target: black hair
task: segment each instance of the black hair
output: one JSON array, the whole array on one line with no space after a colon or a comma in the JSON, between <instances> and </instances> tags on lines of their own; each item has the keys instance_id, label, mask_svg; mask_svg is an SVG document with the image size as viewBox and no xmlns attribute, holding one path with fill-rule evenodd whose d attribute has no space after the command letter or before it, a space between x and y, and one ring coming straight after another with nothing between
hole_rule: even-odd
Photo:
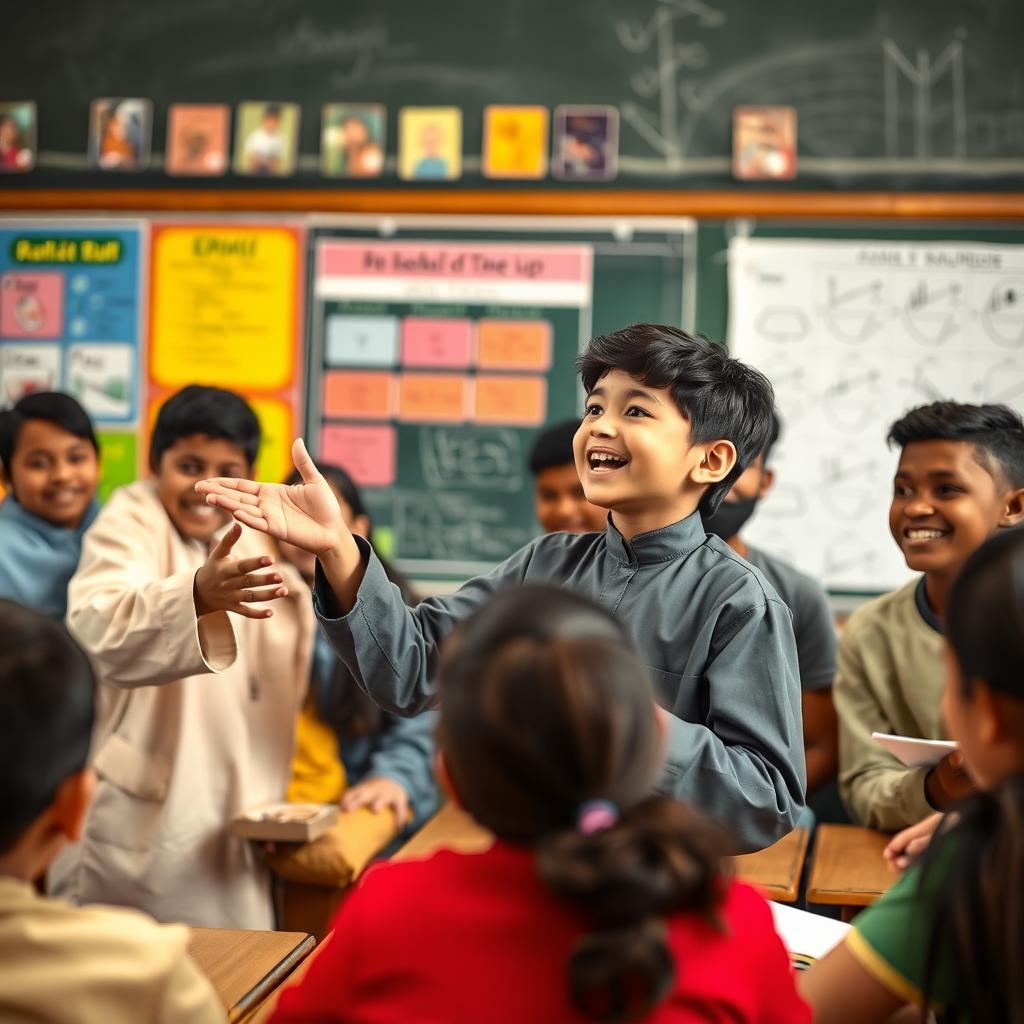
<instances>
[{"instance_id":1,"label":"black hair","mask_svg":"<svg viewBox=\"0 0 1024 1024\"><path fill-rule=\"evenodd\" d=\"M331 727L342 740L375 735L383 728L387 719L383 712L359 686L341 659L336 658L326 676L314 676L310 687L314 706L320 719ZM354 515L370 517L360 490L348 472L338 465L315 462L315 466L349 507ZM419 601L409 581L385 558L378 553L378 557L389 581L397 587L404 602L408 605L414 605ZM299 471L294 470L285 482L290 485L301 482ZM366 539L370 546L376 550L371 522Z\"/></svg>"},{"instance_id":2,"label":"black hair","mask_svg":"<svg viewBox=\"0 0 1024 1024\"><path fill-rule=\"evenodd\" d=\"M267 103L263 110L262 117L270 116L280 118L282 114L281 106L277 103Z\"/></svg>"},{"instance_id":3,"label":"black hair","mask_svg":"<svg viewBox=\"0 0 1024 1024\"><path fill-rule=\"evenodd\" d=\"M1001 474L1012 488L1024 487L1024 422L1019 414L1003 404L974 405L948 401L939 401L913 408L891 426L887 438L889 445L904 448L912 442L935 440L963 441L974 445L975 461L995 477Z\"/></svg>"},{"instance_id":4,"label":"black hair","mask_svg":"<svg viewBox=\"0 0 1024 1024\"><path fill-rule=\"evenodd\" d=\"M620 370L649 387L669 389L680 413L689 421L692 445L723 438L732 442L737 452L736 466L723 480L708 487L698 505L703 516L712 515L737 478L764 449L770 433L774 396L771 384L762 373L730 356L724 346L668 325L638 324L593 339L576 363L585 390L588 394L608 371Z\"/></svg>"},{"instance_id":5,"label":"black hair","mask_svg":"<svg viewBox=\"0 0 1024 1024\"><path fill-rule=\"evenodd\" d=\"M574 464L573 439L580 426L579 420L571 419L558 422L541 431L536 437L530 452L528 465L531 473L535 477L548 468Z\"/></svg>"},{"instance_id":6,"label":"black hair","mask_svg":"<svg viewBox=\"0 0 1024 1024\"><path fill-rule=\"evenodd\" d=\"M676 800L651 794L661 766L661 741L654 696L646 667L621 622L597 604L575 593L550 586L527 585L498 593L456 628L442 650L439 676L440 742L453 786L467 812L501 839L534 848L539 878L553 894L575 909L590 925L574 945L567 967L569 998L581 1014L598 1021L630 1020L646 1015L671 993L678 965L669 948L665 917L686 910L711 919L722 897L724 835ZM600 831L581 832L576 825L581 806L592 800L610 801L618 816Z\"/></svg>"},{"instance_id":7,"label":"black hair","mask_svg":"<svg viewBox=\"0 0 1024 1024\"><path fill-rule=\"evenodd\" d=\"M763 464L767 466L773 449L780 439L782 428L781 418L778 413L777 409L773 407L771 418L771 425L768 438L763 450Z\"/></svg>"},{"instance_id":8,"label":"black hair","mask_svg":"<svg viewBox=\"0 0 1024 1024\"><path fill-rule=\"evenodd\" d=\"M0 854L10 849L39 815L51 805L63 781L86 766L93 724L96 681L89 659L62 624L42 614L0 598Z\"/></svg>"},{"instance_id":9,"label":"black hair","mask_svg":"<svg viewBox=\"0 0 1024 1024\"><path fill-rule=\"evenodd\" d=\"M1024 1021L1024 978L1019 969L1024 950L1024 776L1016 775L1003 780L990 791L980 791L958 805L958 816L947 816L942 832L934 837L923 860L920 887L941 890L941 898L930 898L922 904L936 908L926 960L925 1006L940 974L956 963L960 982L952 1003L944 1009L943 1022L996 1021L1017 1024ZM1024 681L1019 670L1024 656L1024 530L1010 529L994 534L971 555L951 589L946 618L946 638L957 664L962 693L969 697L978 681L1024 708ZM944 845L953 842L955 857Z\"/></svg>"},{"instance_id":10,"label":"black hair","mask_svg":"<svg viewBox=\"0 0 1024 1024\"><path fill-rule=\"evenodd\" d=\"M31 420L44 420L89 443L98 455L99 445L90 418L78 401L71 396L60 392L35 392L24 396L11 409L0 411L0 464L9 478L11 464L20 434L25 424Z\"/></svg>"},{"instance_id":11,"label":"black hair","mask_svg":"<svg viewBox=\"0 0 1024 1024\"><path fill-rule=\"evenodd\" d=\"M229 390L194 384L185 387L173 395L161 406L154 427L150 443L149 464L152 471L157 472L162 455L180 439L197 435L227 440L241 449L250 468L255 462L261 438L260 424L254 412L244 398Z\"/></svg>"}]
</instances>

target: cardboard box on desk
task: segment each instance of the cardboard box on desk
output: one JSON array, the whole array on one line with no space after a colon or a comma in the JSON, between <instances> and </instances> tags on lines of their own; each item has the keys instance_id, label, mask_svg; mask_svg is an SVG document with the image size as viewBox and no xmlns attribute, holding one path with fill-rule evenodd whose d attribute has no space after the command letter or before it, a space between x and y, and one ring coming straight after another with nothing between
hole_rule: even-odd
<instances>
[{"instance_id":1,"label":"cardboard box on desk","mask_svg":"<svg viewBox=\"0 0 1024 1024\"><path fill-rule=\"evenodd\" d=\"M264 841L293 842L312 842L325 834L338 819L338 806L331 804L307 804L278 802L260 805L246 810L232 820L232 833L238 837Z\"/></svg>"}]
</instances>

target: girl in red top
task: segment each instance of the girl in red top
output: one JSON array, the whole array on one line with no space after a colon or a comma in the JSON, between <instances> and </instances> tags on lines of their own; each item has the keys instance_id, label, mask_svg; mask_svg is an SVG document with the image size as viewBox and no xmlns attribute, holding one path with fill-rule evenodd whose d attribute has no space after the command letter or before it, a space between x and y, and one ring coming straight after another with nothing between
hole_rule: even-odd
<instances>
[{"instance_id":1,"label":"girl in red top","mask_svg":"<svg viewBox=\"0 0 1024 1024\"><path fill-rule=\"evenodd\" d=\"M530 585L498 594L453 632L440 661L439 772L455 800L498 838L490 849L474 855L450 851L372 869L342 905L333 932L299 984L283 992L273 1021L444 1024L525 1024L641 1020L666 1024L726 1022L730 1024L809 1024L810 1011L797 995L787 954L773 927L768 905L751 888L728 879L720 831L671 798L651 794L661 766L662 725L644 666L621 624L600 606L568 591Z\"/></svg>"}]
</instances>

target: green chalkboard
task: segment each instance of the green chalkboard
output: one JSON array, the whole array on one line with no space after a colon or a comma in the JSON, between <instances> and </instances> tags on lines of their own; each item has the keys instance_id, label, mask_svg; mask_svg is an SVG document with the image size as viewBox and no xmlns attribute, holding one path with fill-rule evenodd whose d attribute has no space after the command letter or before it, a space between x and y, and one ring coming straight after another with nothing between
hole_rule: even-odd
<instances>
[{"instance_id":1,"label":"green chalkboard","mask_svg":"<svg viewBox=\"0 0 1024 1024\"><path fill-rule=\"evenodd\" d=\"M32 174L3 176L0 188L230 188L254 185L246 178L168 178L161 169L170 103L238 103L247 100L277 100L301 105L300 158L294 178L259 182L260 189L354 187L318 176L320 109L327 102L375 102L387 106L389 161L383 177L354 188L418 188L396 180L396 116L403 105L454 105L463 109L465 174L460 181L438 187L577 188L589 186L554 182L485 182L480 173L482 114L487 104L609 104L621 111L620 169L613 188L739 188L731 178L731 122L734 106L753 103L793 105L799 117L799 179L778 188L909 189L1020 189L1024 180L1024 73L1020 60L1024 4L994 0L911 2L904 0L549 0L451 0L430 4L417 0L231 0L186 0L151 4L123 1L38 0L8 6L3 19L4 57L0 64L0 100L34 99L39 109L39 161ZM146 97L154 102L153 168L138 174L91 172L85 159L89 102L96 97Z\"/></svg>"},{"instance_id":2,"label":"green chalkboard","mask_svg":"<svg viewBox=\"0 0 1024 1024\"><path fill-rule=\"evenodd\" d=\"M537 531L527 459L532 440L545 424L580 415L582 396L575 371L576 354L591 336L644 320L683 323L691 232L686 222L623 226L580 221L578 227L477 223L467 219L453 224L382 223L384 235L374 227L313 227L310 232L308 309L308 439L321 459L342 464L361 482L381 546L415 578L462 578L486 570L524 545ZM460 276L460 269L479 254L529 265L542 258L575 266L556 281L557 271L495 283L487 274ZM430 277L422 268L444 257L448 276Z\"/></svg>"}]
</instances>

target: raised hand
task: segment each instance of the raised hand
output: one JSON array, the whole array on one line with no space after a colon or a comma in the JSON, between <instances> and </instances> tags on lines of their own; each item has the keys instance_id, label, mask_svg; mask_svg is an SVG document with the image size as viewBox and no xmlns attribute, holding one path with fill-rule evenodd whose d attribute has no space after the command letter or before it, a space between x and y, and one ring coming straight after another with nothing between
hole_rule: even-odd
<instances>
[{"instance_id":1,"label":"raised hand","mask_svg":"<svg viewBox=\"0 0 1024 1024\"><path fill-rule=\"evenodd\" d=\"M251 608L251 604L267 602L288 596L287 588L282 585L282 577L274 572L260 574L258 570L267 568L273 563L269 555L238 560L231 557L231 552L242 531L242 527L234 523L213 549L204 565L198 570L194 579L193 596L198 617L216 611L230 611L249 618L269 618L274 613L269 609Z\"/></svg>"},{"instance_id":2,"label":"raised hand","mask_svg":"<svg viewBox=\"0 0 1024 1024\"><path fill-rule=\"evenodd\" d=\"M336 498L328 483L316 468L301 439L297 439L292 446L293 461L302 481L294 485L263 483L237 478L215 478L197 482L196 489L210 504L226 509L242 524L320 556L330 550L348 533Z\"/></svg>"}]
</instances>

